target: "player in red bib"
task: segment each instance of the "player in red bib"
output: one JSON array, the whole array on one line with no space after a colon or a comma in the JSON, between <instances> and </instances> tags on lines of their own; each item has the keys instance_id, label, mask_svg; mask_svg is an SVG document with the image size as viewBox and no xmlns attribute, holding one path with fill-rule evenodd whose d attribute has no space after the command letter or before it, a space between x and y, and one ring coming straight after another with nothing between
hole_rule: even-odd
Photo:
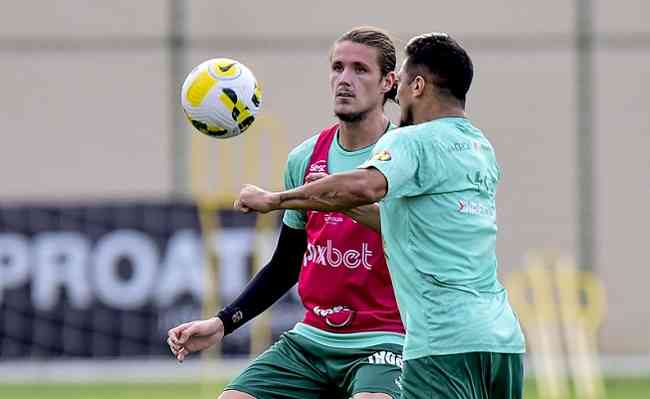
<instances>
[{"instance_id":1,"label":"player in red bib","mask_svg":"<svg viewBox=\"0 0 650 399\"><path fill-rule=\"evenodd\" d=\"M336 333L385 332L404 333L386 266L380 235L374 230L341 213L330 212L307 211L306 216L307 247L299 280L299 292L302 302L307 309L303 323L321 330ZM339 124L323 130L318 136L306 169L308 177L310 172L328 174L330 152L337 152L332 147L339 131ZM283 219L287 225L300 227L300 217L289 214ZM357 162L339 159L339 167ZM286 185L292 185L289 179ZM359 152L365 153L364 147Z\"/></svg>"},{"instance_id":2,"label":"player in red bib","mask_svg":"<svg viewBox=\"0 0 650 399\"><path fill-rule=\"evenodd\" d=\"M214 318L186 323L170 330L168 342L173 352L180 361L189 353L205 349L268 308L298 282L298 292L306 310L304 319L255 360L225 388L220 399L280 398L315 399L330 395L360 399L397 399L400 395L401 355L404 333L384 255L378 227L369 214L375 211L371 206L349 212L286 211L275 253L271 260L251 281L241 295ZM322 176L354 169L369 158L375 143L392 125L383 110L386 100L395 97L395 47L387 34L377 28L361 27L348 32L335 42L330 55L330 84L338 123L323 130L294 149L289 155L284 178L287 190Z\"/></svg>"}]
</instances>

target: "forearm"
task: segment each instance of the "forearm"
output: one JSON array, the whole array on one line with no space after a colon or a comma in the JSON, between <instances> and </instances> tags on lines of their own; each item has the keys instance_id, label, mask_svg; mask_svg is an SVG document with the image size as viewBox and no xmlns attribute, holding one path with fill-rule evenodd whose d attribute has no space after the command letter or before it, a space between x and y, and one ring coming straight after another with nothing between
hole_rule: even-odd
<instances>
[{"instance_id":1,"label":"forearm","mask_svg":"<svg viewBox=\"0 0 650 399\"><path fill-rule=\"evenodd\" d=\"M342 213L344 213L363 225L381 233L380 216L379 209L379 205L375 203L375 204L364 205L346 210Z\"/></svg>"},{"instance_id":2,"label":"forearm","mask_svg":"<svg viewBox=\"0 0 650 399\"><path fill-rule=\"evenodd\" d=\"M349 209L359 206L374 203L376 195L365 181L362 172L358 171L344 173L331 175L308 184L304 185L292 190L276 193L276 207L279 209L309 209L325 211L332 211Z\"/></svg>"},{"instance_id":3,"label":"forearm","mask_svg":"<svg viewBox=\"0 0 650 399\"><path fill-rule=\"evenodd\" d=\"M305 231L293 229L283 224L275 253L267 265L262 268L248 284L240 295L229 305L219 312L218 317L224 322L224 333L227 335L266 310L291 289L297 283L307 241Z\"/></svg>"}]
</instances>

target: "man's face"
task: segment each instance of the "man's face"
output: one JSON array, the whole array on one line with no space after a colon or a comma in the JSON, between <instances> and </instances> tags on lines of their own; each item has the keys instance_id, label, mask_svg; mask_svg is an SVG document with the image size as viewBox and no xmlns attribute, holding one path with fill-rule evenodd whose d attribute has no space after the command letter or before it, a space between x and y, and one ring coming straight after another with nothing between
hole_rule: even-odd
<instances>
[{"instance_id":1,"label":"man's face","mask_svg":"<svg viewBox=\"0 0 650 399\"><path fill-rule=\"evenodd\" d=\"M411 83L411 79L407 74L405 66L408 59L403 61L403 62L398 73L397 80L398 84L397 95L397 99L399 103L401 114L399 127L412 125L414 123L413 108L413 96L410 83Z\"/></svg>"},{"instance_id":2,"label":"man's face","mask_svg":"<svg viewBox=\"0 0 650 399\"><path fill-rule=\"evenodd\" d=\"M382 89L385 78L381 76L381 72L378 63L378 50L365 45L348 41L344 41L335 44L330 60L330 88L332 92L334 101L334 113L342 122L356 122L364 119L369 111L383 104L384 93Z\"/></svg>"}]
</instances>

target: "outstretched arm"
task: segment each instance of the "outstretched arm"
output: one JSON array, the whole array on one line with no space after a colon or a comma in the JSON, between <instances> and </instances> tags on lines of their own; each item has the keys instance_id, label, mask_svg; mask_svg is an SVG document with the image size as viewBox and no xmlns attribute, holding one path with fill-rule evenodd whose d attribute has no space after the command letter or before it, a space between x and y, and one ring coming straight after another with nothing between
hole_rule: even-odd
<instances>
[{"instance_id":1,"label":"outstretched arm","mask_svg":"<svg viewBox=\"0 0 650 399\"><path fill-rule=\"evenodd\" d=\"M206 349L217 343L225 336L266 310L294 286L298 280L303 257L307 244L306 231L294 229L283 224L275 251L269 263L258 272L235 301L219 312L217 316L204 320L197 320L182 324L169 330L167 343L173 353L180 362L190 353Z\"/></svg>"},{"instance_id":2,"label":"outstretched arm","mask_svg":"<svg viewBox=\"0 0 650 399\"><path fill-rule=\"evenodd\" d=\"M364 205L343 211L343 213L352 218L359 223L376 231L381 233L379 208L379 204L374 204ZM318 172L308 174L305 178L305 182L309 183L326 177L330 174L319 172Z\"/></svg>"},{"instance_id":3,"label":"outstretched arm","mask_svg":"<svg viewBox=\"0 0 650 399\"><path fill-rule=\"evenodd\" d=\"M335 211L348 209L377 202L387 194L387 183L383 174L374 168L367 168L331 175L294 189L280 192L269 192L248 184L241 190L239 200L235 202L235 207L243 212L256 211L264 213L278 209L309 209L325 211Z\"/></svg>"}]
</instances>

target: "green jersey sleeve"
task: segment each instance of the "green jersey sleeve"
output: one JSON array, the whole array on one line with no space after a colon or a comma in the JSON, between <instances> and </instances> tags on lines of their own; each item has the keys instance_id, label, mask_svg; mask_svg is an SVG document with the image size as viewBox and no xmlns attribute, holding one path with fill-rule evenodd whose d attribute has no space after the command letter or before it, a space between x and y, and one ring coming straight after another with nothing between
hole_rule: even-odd
<instances>
[{"instance_id":1,"label":"green jersey sleeve","mask_svg":"<svg viewBox=\"0 0 650 399\"><path fill-rule=\"evenodd\" d=\"M301 144L292 150L289 154L283 177L285 190L290 190L300 186L304 183L305 172L313 151L318 136L316 135ZM292 228L297 229L305 229L306 221L306 212L298 210L286 210L283 217L283 223Z\"/></svg>"},{"instance_id":2,"label":"green jersey sleeve","mask_svg":"<svg viewBox=\"0 0 650 399\"><path fill-rule=\"evenodd\" d=\"M435 147L425 151L418 131L413 127L395 129L385 134L377 143L374 149L372 157L360 167L365 168L373 167L380 171L387 180L388 188L385 199L416 196L430 192L440 181L440 164Z\"/></svg>"}]
</instances>

